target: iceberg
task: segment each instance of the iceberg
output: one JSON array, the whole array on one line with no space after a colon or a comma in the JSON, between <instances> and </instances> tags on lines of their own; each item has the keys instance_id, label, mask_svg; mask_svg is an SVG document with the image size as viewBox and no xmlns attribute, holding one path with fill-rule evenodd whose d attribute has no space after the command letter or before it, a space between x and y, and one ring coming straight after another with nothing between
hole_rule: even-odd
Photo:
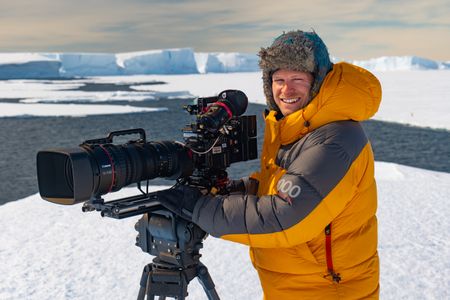
<instances>
[{"instance_id":1,"label":"iceberg","mask_svg":"<svg viewBox=\"0 0 450 300\"><path fill-rule=\"evenodd\" d=\"M47 78L56 78L60 77L59 71L62 63L59 59L47 57L44 55L32 53L0 53L0 79L24 79Z\"/></svg>"},{"instance_id":2,"label":"iceberg","mask_svg":"<svg viewBox=\"0 0 450 300\"><path fill-rule=\"evenodd\" d=\"M194 74L198 72L193 50L188 48L176 49L156 50L136 52L124 53L116 54L116 62L124 75L151 74Z\"/></svg>"},{"instance_id":3,"label":"iceberg","mask_svg":"<svg viewBox=\"0 0 450 300\"><path fill-rule=\"evenodd\" d=\"M259 71L258 62L258 58L256 54L236 53L195 53L195 57L198 69L199 72L203 74L206 73L218 73L241 72L252 72Z\"/></svg>"},{"instance_id":4,"label":"iceberg","mask_svg":"<svg viewBox=\"0 0 450 300\"><path fill-rule=\"evenodd\" d=\"M120 75L120 69L116 62L116 58L115 54L103 53L60 53L62 54L54 53L46 53L45 56L57 60L61 62L61 67L59 71L61 77L107 76L116 75Z\"/></svg>"},{"instance_id":5,"label":"iceberg","mask_svg":"<svg viewBox=\"0 0 450 300\"><path fill-rule=\"evenodd\" d=\"M415 56L403 56L388 57L387 56L371 59L364 61L354 60L349 62L362 67L372 71L393 71L416 70L432 70L449 68L445 64L432 60Z\"/></svg>"},{"instance_id":6,"label":"iceberg","mask_svg":"<svg viewBox=\"0 0 450 300\"><path fill-rule=\"evenodd\" d=\"M232 52L228 53L222 52L200 52L196 53L190 48L181 48L177 49L167 49L120 53L0 53L0 79L27 79L62 78L101 76L107 76L165 74L192 74L246 72L259 72L258 62L259 58L256 54ZM367 60L344 60L372 71L437 70L450 69L450 61L442 62L414 56L397 56L389 57L386 56ZM332 57L333 63L341 60Z\"/></svg>"}]
</instances>

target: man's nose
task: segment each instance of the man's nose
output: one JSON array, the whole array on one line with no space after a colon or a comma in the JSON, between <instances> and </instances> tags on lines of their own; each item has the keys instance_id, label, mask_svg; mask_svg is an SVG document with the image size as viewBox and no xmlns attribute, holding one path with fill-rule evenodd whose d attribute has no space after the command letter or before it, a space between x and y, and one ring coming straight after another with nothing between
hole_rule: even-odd
<instances>
[{"instance_id":1,"label":"man's nose","mask_svg":"<svg viewBox=\"0 0 450 300\"><path fill-rule=\"evenodd\" d=\"M294 91L295 93L295 90L292 83L289 81L285 81L282 89L283 94L288 94L288 95L293 93Z\"/></svg>"}]
</instances>

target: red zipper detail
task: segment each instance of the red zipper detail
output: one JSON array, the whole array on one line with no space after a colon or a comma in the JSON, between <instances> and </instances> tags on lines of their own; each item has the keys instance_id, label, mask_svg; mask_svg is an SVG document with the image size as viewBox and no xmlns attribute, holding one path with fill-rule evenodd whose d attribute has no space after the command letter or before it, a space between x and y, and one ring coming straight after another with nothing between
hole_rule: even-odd
<instances>
[{"instance_id":1,"label":"red zipper detail","mask_svg":"<svg viewBox=\"0 0 450 300\"><path fill-rule=\"evenodd\" d=\"M331 237L332 223L331 223L326 226L325 231L325 242L326 258L328 273L329 274L325 276L332 276L333 281L337 282L338 284L341 280L340 274L335 272L334 270L332 258Z\"/></svg>"}]
</instances>

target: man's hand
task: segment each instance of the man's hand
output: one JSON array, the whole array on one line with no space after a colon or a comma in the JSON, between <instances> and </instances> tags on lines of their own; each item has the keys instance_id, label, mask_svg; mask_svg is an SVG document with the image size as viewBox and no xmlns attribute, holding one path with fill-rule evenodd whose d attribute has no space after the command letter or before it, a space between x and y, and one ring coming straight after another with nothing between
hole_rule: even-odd
<instances>
[{"instance_id":1,"label":"man's hand","mask_svg":"<svg viewBox=\"0 0 450 300\"><path fill-rule=\"evenodd\" d=\"M259 182L255 179L249 177L245 177L237 180L230 180L227 185L226 189L229 193L238 192L251 195L256 195L258 190Z\"/></svg>"},{"instance_id":2,"label":"man's hand","mask_svg":"<svg viewBox=\"0 0 450 300\"><path fill-rule=\"evenodd\" d=\"M167 190L157 191L157 197L160 202L162 206L181 217L189 221L192 221L192 217L193 211L198 199L203 196L199 188L179 184Z\"/></svg>"}]
</instances>

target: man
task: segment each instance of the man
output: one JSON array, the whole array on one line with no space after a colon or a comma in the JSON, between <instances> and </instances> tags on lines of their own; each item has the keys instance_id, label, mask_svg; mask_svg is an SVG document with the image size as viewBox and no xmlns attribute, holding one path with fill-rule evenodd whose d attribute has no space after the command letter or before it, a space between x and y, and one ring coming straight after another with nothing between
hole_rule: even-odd
<instances>
[{"instance_id":1,"label":"man","mask_svg":"<svg viewBox=\"0 0 450 300\"><path fill-rule=\"evenodd\" d=\"M259 54L268 109L265 116L266 123L260 171L251 175L251 179L244 179L240 185L245 187L245 192L222 196L202 195L193 187L178 187L159 195L164 205L185 218L190 219L211 235L250 246L251 259L259 275L265 299L377 299L379 294L379 265L377 252L376 187L374 176L374 159L370 144L359 122L370 118L377 111L381 98L381 88L377 79L366 70L346 63L331 64L326 46L315 32L292 31L279 36L270 47L261 49ZM258 183L256 196L250 191Z\"/></svg>"}]
</instances>

